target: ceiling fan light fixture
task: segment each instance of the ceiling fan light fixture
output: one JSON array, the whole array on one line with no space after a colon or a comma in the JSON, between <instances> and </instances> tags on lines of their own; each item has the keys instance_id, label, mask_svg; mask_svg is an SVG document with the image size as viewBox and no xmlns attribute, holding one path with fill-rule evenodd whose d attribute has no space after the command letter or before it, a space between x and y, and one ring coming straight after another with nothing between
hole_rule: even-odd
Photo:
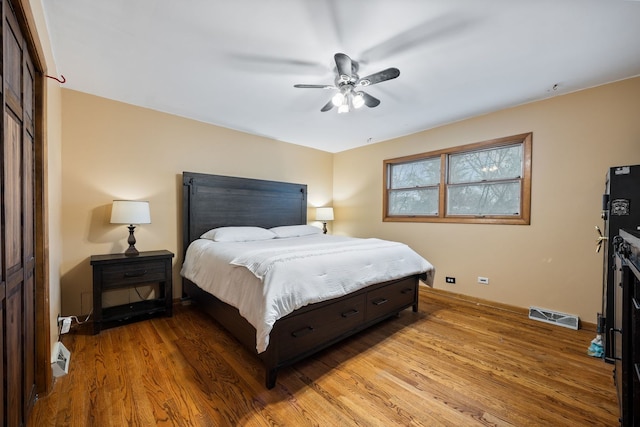
<instances>
[{"instance_id":1,"label":"ceiling fan light fixture","mask_svg":"<svg viewBox=\"0 0 640 427\"><path fill-rule=\"evenodd\" d=\"M339 106L338 109L338 113L340 114L344 113L348 113L350 110L348 102L345 102Z\"/></svg>"},{"instance_id":2,"label":"ceiling fan light fixture","mask_svg":"<svg viewBox=\"0 0 640 427\"><path fill-rule=\"evenodd\" d=\"M364 105L370 108L377 107L381 101L367 93L356 91L357 88L369 86L397 78L401 72L396 68L388 68L369 75L361 79L358 74L358 63L350 59L345 53L336 53L334 56L337 74L334 80L334 85L302 84L295 84L294 87L299 88L310 88L337 89L338 91L319 111L326 112L337 106L338 113L347 113L352 110L360 108Z\"/></svg>"},{"instance_id":3,"label":"ceiling fan light fixture","mask_svg":"<svg viewBox=\"0 0 640 427\"><path fill-rule=\"evenodd\" d=\"M355 92L352 99L352 103L353 107L357 109L362 107L365 104L364 97L361 92Z\"/></svg>"},{"instance_id":4,"label":"ceiling fan light fixture","mask_svg":"<svg viewBox=\"0 0 640 427\"><path fill-rule=\"evenodd\" d=\"M343 93L341 92L337 92L332 98L332 104L333 102L334 106L339 107L343 104L345 97Z\"/></svg>"}]
</instances>

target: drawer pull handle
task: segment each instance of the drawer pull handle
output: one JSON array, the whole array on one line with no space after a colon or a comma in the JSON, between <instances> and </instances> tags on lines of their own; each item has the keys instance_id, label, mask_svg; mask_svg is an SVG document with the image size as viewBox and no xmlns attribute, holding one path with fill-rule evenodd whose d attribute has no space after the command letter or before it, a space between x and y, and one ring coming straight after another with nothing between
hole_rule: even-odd
<instances>
[{"instance_id":1,"label":"drawer pull handle","mask_svg":"<svg viewBox=\"0 0 640 427\"><path fill-rule=\"evenodd\" d=\"M410 293L414 291L414 288L406 288L402 290L401 293L404 294Z\"/></svg>"},{"instance_id":2,"label":"drawer pull handle","mask_svg":"<svg viewBox=\"0 0 640 427\"><path fill-rule=\"evenodd\" d=\"M347 318L357 314L360 312L356 309L352 309L352 310L345 312L344 312L340 315L344 318Z\"/></svg>"},{"instance_id":3,"label":"drawer pull handle","mask_svg":"<svg viewBox=\"0 0 640 427\"><path fill-rule=\"evenodd\" d=\"M301 337L306 335L314 331L314 328L311 326L307 326L307 327L300 329L291 333L292 336L298 338L296 337Z\"/></svg>"},{"instance_id":4,"label":"drawer pull handle","mask_svg":"<svg viewBox=\"0 0 640 427\"><path fill-rule=\"evenodd\" d=\"M384 304L388 302L388 300L384 298L380 298L372 302L374 305L378 306Z\"/></svg>"},{"instance_id":5,"label":"drawer pull handle","mask_svg":"<svg viewBox=\"0 0 640 427\"><path fill-rule=\"evenodd\" d=\"M138 271L126 272L124 273L124 277L126 278L139 277L144 276L147 272L147 270L136 270Z\"/></svg>"}]
</instances>

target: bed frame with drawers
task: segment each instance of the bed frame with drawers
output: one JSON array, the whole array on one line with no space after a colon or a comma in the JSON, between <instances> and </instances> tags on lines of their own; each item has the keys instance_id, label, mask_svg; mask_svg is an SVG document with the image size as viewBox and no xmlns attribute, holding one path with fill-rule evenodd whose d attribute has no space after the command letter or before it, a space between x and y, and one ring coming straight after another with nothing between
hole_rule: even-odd
<instances>
[{"instance_id":1,"label":"bed frame with drawers","mask_svg":"<svg viewBox=\"0 0 640 427\"><path fill-rule=\"evenodd\" d=\"M411 306L414 312L418 312L418 290L420 275L413 275L401 279L375 284L345 296L305 306L278 320L270 334L270 342L266 351L258 354L264 364L266 373L265 386L270 389L275 386L278 370L302 359L400 312ZM184 172L183 177L183 252L191 242L210 229L223 226L258 226L268 228L276 226L307 224L307 185L272 181ZM238 310L199 288L195 283L183 278L183 296L200 306L244 345L249 351L256 353L256 329L240 315Z\"/></svg>"}]
</instances>

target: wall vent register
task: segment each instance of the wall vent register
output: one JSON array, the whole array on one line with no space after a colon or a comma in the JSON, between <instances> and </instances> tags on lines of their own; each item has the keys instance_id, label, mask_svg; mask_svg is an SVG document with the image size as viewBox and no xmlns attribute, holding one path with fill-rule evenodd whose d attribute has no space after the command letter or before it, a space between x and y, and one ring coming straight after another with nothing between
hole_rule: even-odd
<instances>
[{"instance_id":1,"label":"wall vent register","mask_svg":"<svg viewBox=\"0 0 640 427\"><path fill-rule=\"evenodd\" d=\"M541 308L531 306L529 309L529 318L535 320L557 325L576 330L579 328L579 317L575 315L563 313Z\"/></svg>"}]
</instances>

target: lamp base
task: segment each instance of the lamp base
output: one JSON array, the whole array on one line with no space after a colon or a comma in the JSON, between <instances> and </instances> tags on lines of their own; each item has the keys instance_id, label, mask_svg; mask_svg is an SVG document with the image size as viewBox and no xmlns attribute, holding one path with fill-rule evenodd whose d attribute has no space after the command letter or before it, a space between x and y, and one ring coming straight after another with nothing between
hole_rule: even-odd
<instances>
[{"instance_id":1,"label":"lamp base","mask_svg":"<svg viewBox=\"0 0 640 427\"><path fill-rule=\"evenodd\" d=\"M127 241L129 245L128 249L124 252L125 256L138 256L139 252L135 247L136 240L134 234L135 226L133 225L128 225L129 233L130 233Z\"/></svg>"},{"instance_id":2,"label":"lamp base","mask_svg":"<svg viewBox=\"0 0 640 427\"><path fill-rule=\"evenodd\" d=\"M326 227L327 223L325 222L323 222L323 234L326 234L327 232L327 225Z\"/></svg>"},{"instance_id":3,"label":"lamp base","mask_svg":"<svg viewBox=\"0 0 640 427\"><path fill-rule=\"evenodd\" d=\"M139 255L139 251L133 246L129 246L129 248L124 252L125 256L137 256Z\"/></svg>"}]
</instances>

